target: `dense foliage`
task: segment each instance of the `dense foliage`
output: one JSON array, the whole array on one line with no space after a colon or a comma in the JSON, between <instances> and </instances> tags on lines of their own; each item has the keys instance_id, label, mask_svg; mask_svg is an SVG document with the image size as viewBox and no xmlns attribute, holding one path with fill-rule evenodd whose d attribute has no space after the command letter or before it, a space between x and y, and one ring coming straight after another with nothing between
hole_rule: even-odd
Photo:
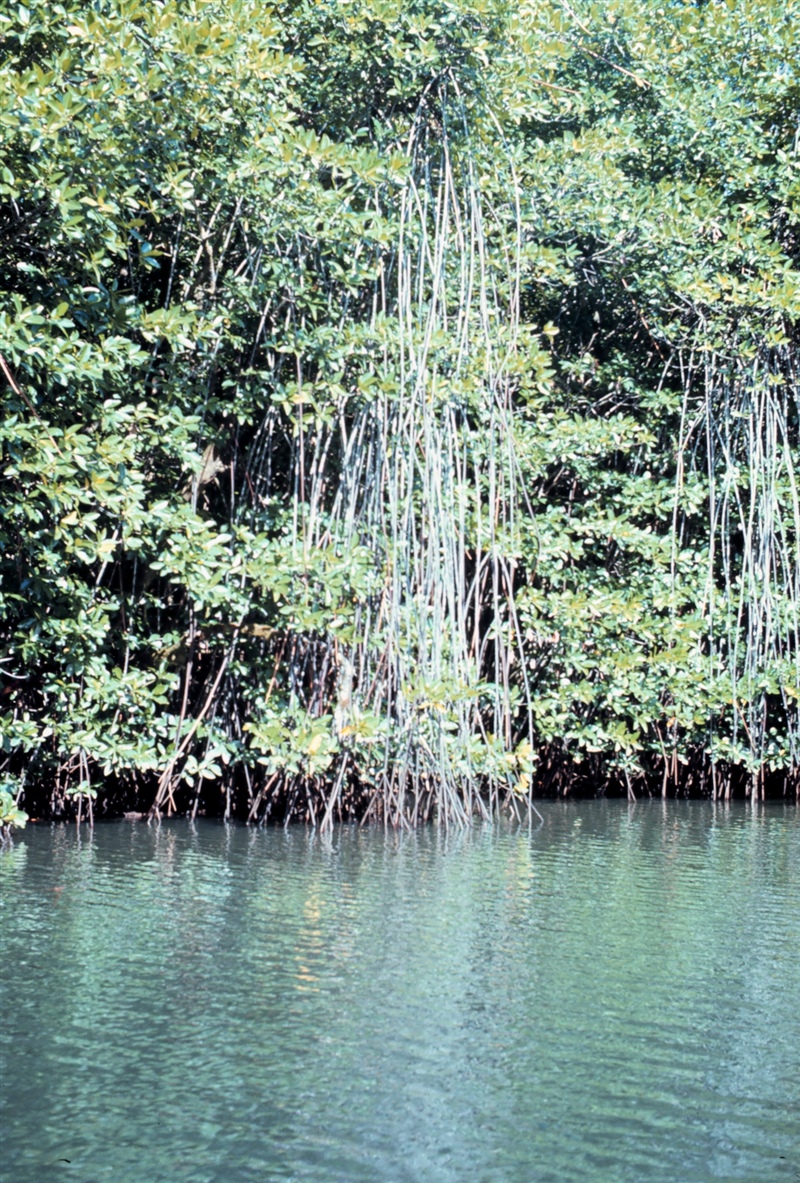
<instances>
[{"instance_id":1,"label":"dense foliage","mask_svg":"<svg viewBox=\"0 0 800 1183\"><path fill-rule=\"evenodd\" d=\"M311 817L462 818L556 788L794 791L800 779L798 332L800 305L800 5L797 1L563 0L160 0L35 0L0 12L0 349L3 385L1 715L5 786L31 812L134 808Z\"/></svg>"}]
</instances>

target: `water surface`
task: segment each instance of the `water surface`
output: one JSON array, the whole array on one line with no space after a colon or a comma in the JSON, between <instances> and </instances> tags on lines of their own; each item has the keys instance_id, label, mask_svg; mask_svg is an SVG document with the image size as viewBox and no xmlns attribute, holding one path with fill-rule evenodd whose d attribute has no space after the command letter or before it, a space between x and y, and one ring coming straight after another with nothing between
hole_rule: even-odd
<instances>
[{"instance_id":1,"label":"water surface","mask_svg":"<svg viewBox=\"0 0 800 1183\"><path fill-rule=\"evenodd\" d=\"M4 1183L273 1183L571 1183L707 1183L711 1180L800 1180L800 823L795 808L592 802L575 805L544 804L539 828L486 827L464 835L341 829L325 840L304 830L254 831L211 823L103 824L93 832L31 826L0 861L2 957L2 1166Z\"/></svg>"}]
</instances>

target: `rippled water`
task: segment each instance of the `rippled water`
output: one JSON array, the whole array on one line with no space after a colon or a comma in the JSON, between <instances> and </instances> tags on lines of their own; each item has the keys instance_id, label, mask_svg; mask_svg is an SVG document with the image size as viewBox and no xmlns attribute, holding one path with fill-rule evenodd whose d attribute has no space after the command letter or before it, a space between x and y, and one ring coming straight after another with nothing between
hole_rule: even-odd
<instances>
[{"instance_id":1,"label":"rippled water","mask_svg":"<svg viewBox=\"0 0 800 1183\"><path fill-rule=\"evenodd\" d=\"M794 808L596 802L545 805L539 829L487 828L456 835L340 830L327 840L298 829L265 833L213 824L106 824L78 837L74 827L30 828L0 860L2 892L2 1162L4 1183L267 1183L276 1179L333 1183L545 1183L800 1179L800 817Z\"/></svg>"}]
</instances>

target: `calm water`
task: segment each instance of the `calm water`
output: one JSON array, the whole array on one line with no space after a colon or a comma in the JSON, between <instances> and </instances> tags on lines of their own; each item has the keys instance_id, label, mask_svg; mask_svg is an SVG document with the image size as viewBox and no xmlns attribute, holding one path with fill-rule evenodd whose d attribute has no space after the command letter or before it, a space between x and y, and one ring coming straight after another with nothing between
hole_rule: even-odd
<instances>
[{"instance_id":1,"label":"calm water","mask_svg":"<svg viewBox=\"0 0 800 1183\"><path fill-rule=\"evenodd\" d=\"M259 832L213 824L106 824L78 838L74 827L30 828L0 860L2 895L2 1176L4 1183L267 1183L276 1179L333 1183L570 1183L800 1180L800 815L794 808L596 802L545 806L539 829L493 828L457 835L338 831L327 841L302 830Z\"/></svg>"}]
</instances>

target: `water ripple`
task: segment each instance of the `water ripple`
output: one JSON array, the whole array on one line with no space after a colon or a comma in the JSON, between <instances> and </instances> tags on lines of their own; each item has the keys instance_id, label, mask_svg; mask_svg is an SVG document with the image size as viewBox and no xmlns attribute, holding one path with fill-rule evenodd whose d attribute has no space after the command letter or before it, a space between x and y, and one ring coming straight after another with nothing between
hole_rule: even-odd
<instances>
[{"instance_id":1,"label":"water ripple","mask_svg":"<svg viewBox=\"0 0 800 1183\"><path fill-rule=\"evenodd\" d=\"M360 1183L533 1183L583 1181L682 1183L800 1177L800 827L793 809L594 803L543 806L544 825L530 831L499 826L456 835L340 830L330 840L302 831L257 832L212 824L104 825L90 839L67 827L31 828L0 868L3 897L3 1167L12 1183L78 1179L83 1183Z\"/></svg>"}]
</instances>

